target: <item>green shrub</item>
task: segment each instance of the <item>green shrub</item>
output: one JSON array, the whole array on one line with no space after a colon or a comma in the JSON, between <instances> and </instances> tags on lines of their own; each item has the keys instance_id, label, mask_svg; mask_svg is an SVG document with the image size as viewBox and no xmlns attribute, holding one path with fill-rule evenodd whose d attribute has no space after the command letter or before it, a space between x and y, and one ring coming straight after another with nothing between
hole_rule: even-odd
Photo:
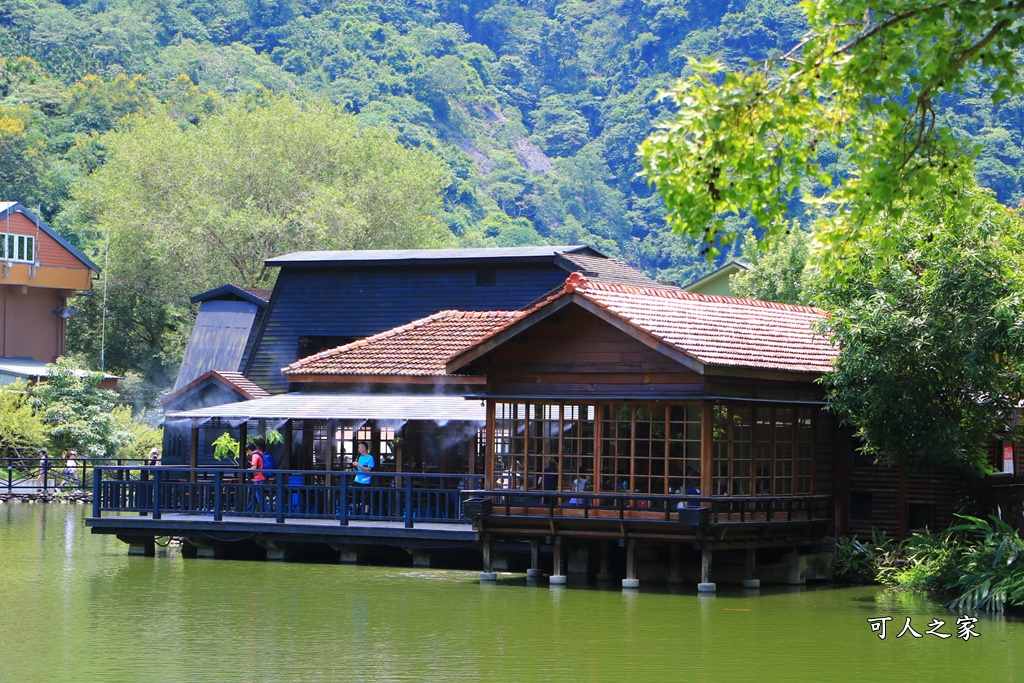
<instances>
[{"instance_id":1,"label":"green shrub","mask_svg":"<svg viewBox=\"0 0 1024 683\"><path fill-rule=\"evenodd\" d=\"M829 566L829 574L833 581L852 583L873 583L878 580L879 566L893 562L895 544L883 534L873 530L871 543L866 545L853 538L841 538L837 540Z\"/></svg>"},{"instance_id":2,"label":"green shrub","mask_svg":"<svg viewBox=\"0 0 1024 683\"><path fill-rule=\"evenodd\" d=\"M955 611L972 610L1003 611L1007 605L1018 607L1024 606L1024 543L1016 529L994 516L987 521L974 517L962 516L966 523L954 527L949 531L962 535L965 541L964 550L958 562L957 577L947 586L959 595L947 605Z\"/></svg>"}]
</instances>

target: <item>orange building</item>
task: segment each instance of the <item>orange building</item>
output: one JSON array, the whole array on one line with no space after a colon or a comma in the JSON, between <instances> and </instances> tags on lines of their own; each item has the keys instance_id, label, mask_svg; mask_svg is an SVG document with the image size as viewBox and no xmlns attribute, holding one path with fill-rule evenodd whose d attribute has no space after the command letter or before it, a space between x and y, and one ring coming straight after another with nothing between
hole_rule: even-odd
<instances>
[{"instance_id":1,"label":"orange building","mask_svg":"<svg viewBox=\"0 0 1024 683\"><path fill-rule=\"evenodd\" d=\"M91 290L93 275L100 271L97 266L26 207L17 202L0 202L0 385L18 378L35 378L45 375L45 365L52 362L65 353L66 323L75 312L67 304L67 300L79 293Z\"/></svg>"}]
</instances>

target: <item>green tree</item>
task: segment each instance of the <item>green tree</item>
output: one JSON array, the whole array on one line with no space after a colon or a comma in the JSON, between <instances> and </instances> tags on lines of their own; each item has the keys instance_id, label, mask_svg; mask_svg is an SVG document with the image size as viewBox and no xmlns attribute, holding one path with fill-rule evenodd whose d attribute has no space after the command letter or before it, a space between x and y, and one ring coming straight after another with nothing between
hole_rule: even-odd
<instances>
[{"instance_id":1,"label":"green tree","mask_svg":"<svg viewBox=\"0 0 1024 683\"><path fill-rule=\"evenodd\" d=\"M0 458L19 458L32 457L35 452L46 445L48 441L48 427L33 405L25 383L20 381L0 387Z\"/></svg>"},{"instance_id":2,"label":"green tree","mask_svg":"<svg viewBox=\"0 0 1024 683\"><path fill-rule=\"evenodd\" d=\"M132 410L130 406L116 406L111 413L113 433L117 435L116 447L111 455L120 459L131 460L144 460L153 448L161 448L163 439L163 429L155 428L145 422L133 417Z\"/></svg>"},{"instance_id":3,"label":"green tree","mask_svg":"<svg viewBox=\"0 0 1024 683\"><path fill-rule=\"evenodd\" d=\"M742 247L743 259L750 264L752 269L734 274L730 280L731 289L738 296L789 304L806 305L808 301L805 278L810 273L808 268L810 233L792 225L787 232L770 245L757 242L752 229L746 233Z\"/></svg>"},{"instance_id":4,"label":"green tree","mask_svg":"<svg viewBox=\"0 0 1024 683\"><path fill-rule=\"evenodd\" d=\"M45 382L40 383L34 391L35 400L49 431L50 442L61 449L77 449L80 453L89 457L103 457L112 456L123 440L123 435L114 429L113 411L115 406L116 393L99 387L104 378L103 373L85 371L72 358L64 357L47 366L48 375Z\"/></svg>"},{"instance_id":5,"label":"green tree","mask_svg":"<svg viewBox=\"0 0 1024 683\"><path fill-rule=\"evenodd\" d=\"M89 240L104 270L96 290L107 289L107 331L108 370L142 369L150 381L173 367L191 321L187 300L192 294L228 282L244 286L267 286L269 275L263 268L262 259L297 250L437 247L451 243L454 238L446 228L440 195L450 180L440 159L430 151L404 148L388 130L358 127L352 116L327 103L302 103L265 92L262 101L235 102L201 120L198 126L181 125L163 116L129 117L117 130L102 137L107 162L74 188L75 205L61 218L78 234ZM98 297L82 306L72 347L85 352L97 366L102 307Z\"/></svg>"},{"instance_id":6,"label":"green tree","mask_svg":"<svg viewBox=\"0 0 1024 683\"><path fill-rule=\"evenodd\" d=\"M964 143L942 124L939 96L959 90L972 76L990 88L993 102L1022 91L1017 49L1024 41L1023 0L955 0L947 3L928 0L809 0L803 3L809 30L798 46L749 70L724 73L724 65L714 60L693 64L694 74L663 94L679 108L675 117L658 128L642 145L645 174L665 197L673 227L713 247L734 237L725 233L724 215L750 213L770 239L785 231L785 218L804 178L820 183L820 196L804 198L829 208L831 216L819 229L818 239L831 246L866 244L857 238L864 234L877 250L886 246L874 217L884 212L897 219L903 199L914 197L922 208L939 211L940 187L948 179L950 166L967 166ZM835 179L823 168L820 150L832 143L851 159L855 172ZM838 268L853 261L836 259L833 263Z\"/></svg>"},{"instance_id":7,"label":"green tree","mask_svg":"<svg viewBox=\"0 0 1024 683\"><path fill-rule=\"evenodd\" d=\"M885 464L898 464L912 470L940 466L981 469L986 461L982 444L1009 424L1024 388L1024 220L992 200L989 192L974 188L951 192L938 211L930 201L925 209L908 203L879 222L878 231L887 243L884 248L868 244L850 267L851 278L843 280L818 273L814 283L817 301L831 313L826 326L840 350L833 370L824 377L830 408L855 428L866 452Z\"/></svg>"},{"instance_id":8,"label":"green tree","mask_svg":"<svg viewBox=\"0 0 1024 683\"><path fill-rule=\"evenodd\" d=\"M8 198L19 201L30 201L38 197L37 185L44 171L46 139L35 129L31 110L27 106L7 107L0 104L0 187L4 188Z\"/></svg>"}]
</instances>

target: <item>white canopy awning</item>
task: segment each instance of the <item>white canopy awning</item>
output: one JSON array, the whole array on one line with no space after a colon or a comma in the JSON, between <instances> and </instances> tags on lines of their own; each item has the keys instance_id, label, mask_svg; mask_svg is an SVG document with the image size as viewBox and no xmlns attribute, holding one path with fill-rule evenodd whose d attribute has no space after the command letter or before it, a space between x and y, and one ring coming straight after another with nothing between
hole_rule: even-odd
<instances>
[{"instance_id":1,"label":"white canopy awning","mask_svg":"<svg viewBox=\"0 0 1024 683\"><path fill-rule=\"evenodd\" d=\"M485 407L479 399L467 400L461 396L441 395L349 394L312 393L296 392L184 411L168 413L167 420L189 419L201 423L216 418L231 421L242 421L254 419L281 420L420 420L442 423L457 421L486 423Z\"/></svg>"}]
</instances>

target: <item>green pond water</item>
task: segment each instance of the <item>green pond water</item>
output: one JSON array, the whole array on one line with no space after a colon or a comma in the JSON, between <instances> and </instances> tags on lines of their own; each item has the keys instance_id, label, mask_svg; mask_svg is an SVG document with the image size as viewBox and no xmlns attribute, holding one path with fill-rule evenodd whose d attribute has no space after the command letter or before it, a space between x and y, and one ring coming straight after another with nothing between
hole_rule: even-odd
<instances>
[{"instance_id":1,"label":"green pond water","mask_svg":"<svg viewBox=\"0 0 1024 683\"><path fill-rule=\"evenodd\" d=\"M615 586L552 588L545 583L531 585L520 575L500 575L496 585L479 584L476 572L354 566L183 559L175 548L159 549L157 558L127 557L127 546L112 537L93 535L84 527L85 506L0 503L0 681L447 681L1024 681L1024 620L981 614L969 641L925 635L933 618L946 621L943 632L955 634L957 616L930 600L871 588L764 588L757 594L726 588L712 597L698 597L693 585L674 591L652 585L626 594ZM891 615L885 641L872 631L867 619ZM896 637L908 617L922 638Z\"/></svg>"}]
</instances>

